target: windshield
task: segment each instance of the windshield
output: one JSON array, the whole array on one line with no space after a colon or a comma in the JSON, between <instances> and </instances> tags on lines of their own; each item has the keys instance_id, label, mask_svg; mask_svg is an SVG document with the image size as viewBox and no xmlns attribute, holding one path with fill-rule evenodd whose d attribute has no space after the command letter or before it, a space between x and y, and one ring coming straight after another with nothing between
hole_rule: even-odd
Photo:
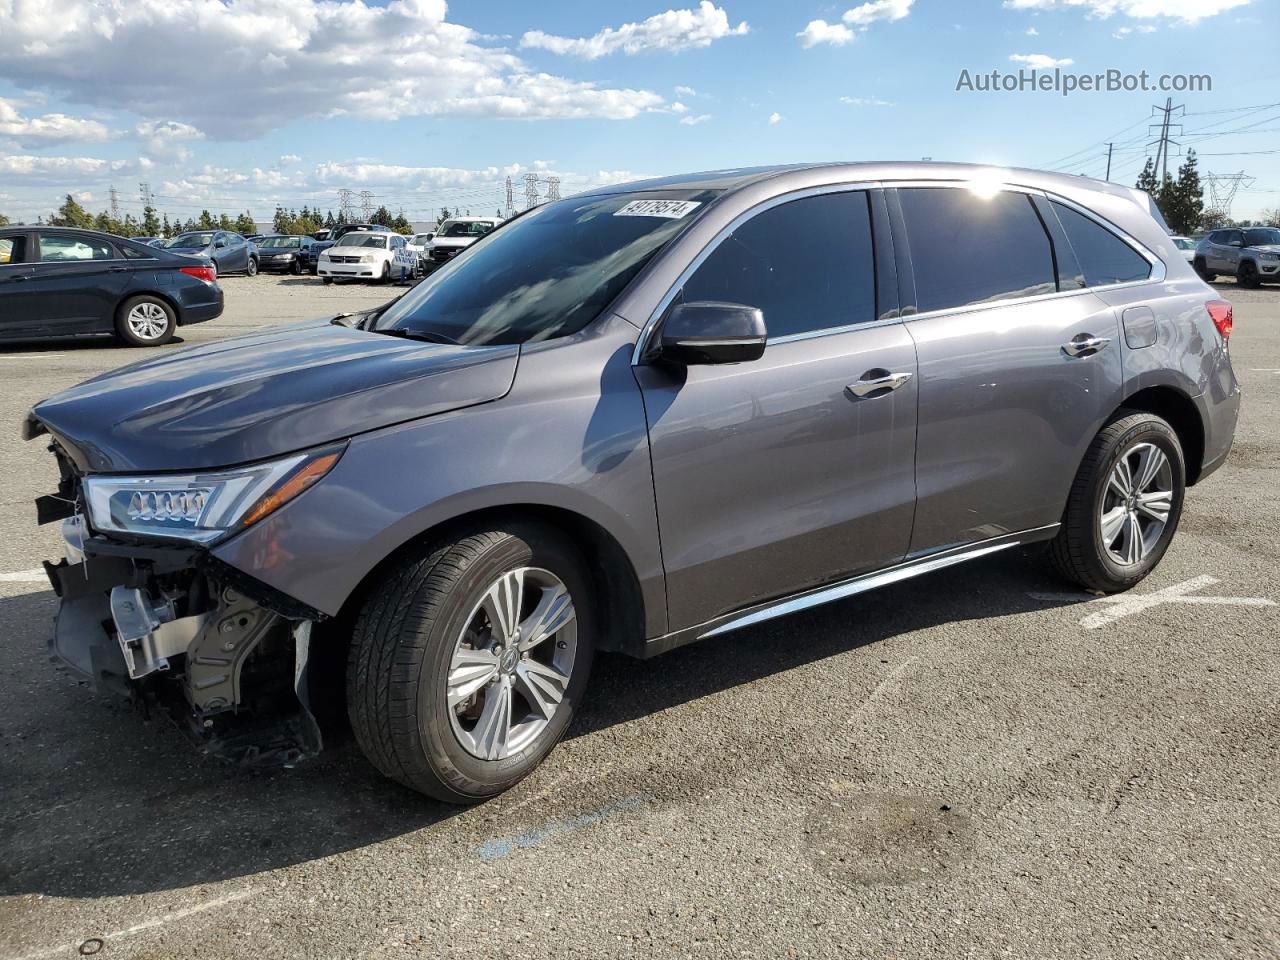
<instances>
[{"instance_id":1,"label":"windshield","mask_svg":"<svg viewBox=\"0 0 1280 960\"><path fill-rule=\"evenodd\" d=\"M697 202L656 203L657 198L640 199L634 194L564 200L534 208L464 251L388 308L377 320L376 329L440 336L462 344L511 344L545 340L574 333L590 322L620 293L651 257L692 221Z\"/></svg>"},{"instance_id":2,"label":"windshield","mask_svg":"<svg viewBox=\"0 0 1280 960\"><path fill-rule=\"evenodd\" d=\"M1174 238L1173 241L1178 248L1183 250L1194 249L1195 243L1189 239L1185 238Z\"/></svg>"},{"instance_id":3,"label":"windshield","mask_svg":"<svg viewBox=\"0 0 1280 960\"><path fill-rule=\"evenodd\" d=\"M1254 246L1280 244L1280 229L1268 228L1256 228L1245 231L1245 246Z\"/></svg>"},{"instance_id":4,"label":"windshield","mask_svg":"<svg viewBox=\"0 0 1280 960\"><path fill-rule=\"evenodd\" d=\"M292 236L275 236L271 237L265 237L258 242L258 246L265 248L296 248L300 246L301 242L301 238Z\"/></svg>"},{"instance_id":5,"label":"windshield","mask_svg":"<svg viewBox=\"0 0 1280 960\"><path fill-rule=\"evenodd\" d=\"M419 245L428 242L432 237L428 234L416 234L412 239L412 244Z\"/></svg>"},{"instance_id":6,"label":"windshield","mask_svg":"<svg viewBox=\"0 0 1280 960\"><path fill-rule=\"evenodd\" d=\"M369 247L386 248L387 234L350 233L340 238L335 245L343 247Z\"/></svg>"},{"instance_id":7,"label":"windshield","mask_svg":"<svg viewBox=\"0 0 1280 960\"><path fill-rule=\"evenodd\" d=\"M457 222L448 220L442 227L438 236L449 238L478 237L490 232L495 226L492 222L482 221Z\"/></svg>"},{"instance_id":8,"label":"windshield","mask_svg":"<svg viewBox=\"0 0 1280 960\"><path fill-rule=\"evenodd\" d=\"M187 233L180 235L168 243L167 246L175 248L184 247L204 247L210 245L213 240L213 233L209 232L207 233Z\"/></svg>"}]
</instances>

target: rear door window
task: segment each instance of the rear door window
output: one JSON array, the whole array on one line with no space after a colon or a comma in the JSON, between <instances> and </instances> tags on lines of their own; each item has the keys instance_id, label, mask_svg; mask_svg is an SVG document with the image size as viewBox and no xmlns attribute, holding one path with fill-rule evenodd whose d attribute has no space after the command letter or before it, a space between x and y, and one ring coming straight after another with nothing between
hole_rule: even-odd
<instances>
[{"instance_id":1,"label":"rear door window","mask_svg":"<svg viewBox=\"0 0 1280 960\"><path fill-rule=\"evenodd\" d=\"M745 222L721 242L683 285L683 302L718 301L743 304L761 309L770 338L851 325L876 319L875 278L869 199L865 191L817 195L787 202L763 211Z\"/></svg>"},{"instance_id":2,"label":"rear door window","mask_svg":"<svg viewBox=\"0 0 1280 960\"><path fill-rule=\"evenodd\" d=\"M1050 238L1029 196L1005 190L990 196L963 188L899 188L898 195L905 223L915 280L918 313L1041 295L1058 291Z\"/></svg>"},{"instance_id":3,"label":"rear door window","mask_svg":"<svg viewBox=\"0 0 1280 960\"><path fill-rule=\"evenodd\" d=\"M40 262L79 262L97 260L109 260L117 258L115 250L109 243L95 238L53 234L43 234L40 238Z\"/></svg>"},{"instance_id":4,"label":"rear door window","mask_svg":"<svg viewBox=\"0 0 1280 960\"><path fill-rule=\"evenodd\" d=\"M22 263L25 255L26 236L0 238L0 265Z\"/></svg>"},{"instance_id":5,"label":"rear door window","mask_svg":"<svg viewBox=\"0 0 1280 960\"><path fill-rule=\"evenodd\" d=\"M1084 273L1086 286L1093 287L1144 280L1150 276L1152 264L1125 241L1104 226L1070 207L1053 200L1051 205L1063 227Z\"/></svg>"}]
</instances>

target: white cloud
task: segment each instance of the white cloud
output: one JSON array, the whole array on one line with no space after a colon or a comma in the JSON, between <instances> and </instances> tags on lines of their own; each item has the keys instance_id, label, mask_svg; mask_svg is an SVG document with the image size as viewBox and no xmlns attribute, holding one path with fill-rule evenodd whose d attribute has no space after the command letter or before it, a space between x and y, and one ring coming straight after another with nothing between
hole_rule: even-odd
<instances>
[{"instance_id":1,"label":"white cloud","mask_svg":"<svg viewBox=\"0 0 1280 960\"><path fill-rule=\"evenodd\" d=\"M768 119L769 125L774 125L780 123L784 118L779 112L772 112Z\"/></svg>"},{"instance_id":2,"label":"white cloud","mask_svg":"<svg viewBox=\"0 0 1280 960\"><path fill-rule=\"evenodd\" d=\"M692 87L681 85L674 87L675 95L690 98L697 96L697 91Z\"/></svg>"},{"instance_id":3,"label":"white cloud","mask_svg":"<svg viewBox=\"0 0 1280 960\"><path fill-rule=\"evenodd\" d=\"M675 113L683 113L687 112L688 108L685 104L677 101L672 103L670 106L670 110Z\"/></svg>"},{"instance_id":4,"label":"white cloud","mask_svg":"<svg viewBox=\"0 0 1280 960\"><path fill-rule=\"evenodd\" d=\"M1039 36L1039 31L1033 26L1025 30L1025 35L1030 36Z\"/></svg>"},{"instance_id":5,"label":"white cloud","mask_svg":"<svg viewBox=\"0 0 1280 960\"><path fill-rule=\"evenodd\" d=\"M915 0L871 0L848 10L842 16L842 21L858 29L866 29L871 23L882 20L891 22L906 18Z\"/></svg>"},{"instance_id":6,"label":"white cloud","mask_svg":"<svg viewBox=\"0 0 1280 960\"><path fill-rule=\"evenodd\" d=\"M278 165L283 166L291 166L300 162L302 158L298 155L294 154L286 154L280 156L277 161Z\"/></svg>"},{"instance_id":7,"label":"white cloud","mask_svg":"<svg viewBox=\"0 0 1280 960\"><path fill-rule=\"evenodd\" d=\"M877 98L871 98L842 96L838 99L844 104L856 106L895 106L894 102L889 101Z\"/></svg>"},{"instance_id":8,"label":"white cloud","mask_svg":"<svg viewBox=\"0 0 1280 960\"><path fill-rule=\"evenodd\" d=\"M1070 58L1055 58L1045 54L1037 54L1016 54L1008 56L1010 61L1022 64L1034 70L1044 70L1069 66L1075 62Z\"/></svg>"},{"instance_id":9,"label":"white cloud","mask_svg":"<svg viewBox=\"0 0 1280 960\"><path fill-rule=\"evenodd\" d=\"M809 22L804 29L796 34L803 47L807 49L819 44L845 45L855 39L856 33L866 31L872 23L879 21L892 22L906 18L915 0L870 0L847 10L841 16L842 23L829 23L822 19L816 19Z\"/></svg>"},{"instance_id":10,"label":"white cloud","mask_svg":"<svg viewBox=\"0 0 1280 960\"><path fill-rule=\"evenodd\" d=\"M1105 19L1119 13L1135 19L1169 18L1191 23L1249 4L1253 0L1003 0L1006 8L1018 10L1045 10L1063 8L1082 8L1091 16Z\"/></svg>"},{"instance_id":11,"label":"white cloud","mask_svg":"<svg viewBox=\"0 0 1280 960\"><path fill-rule=\"evenodd\" d=\"M638 23L626 23L616 28L605 28L590 37L573 38L554 35L535 30L527 32L520 39L521 48L538 48L562 55L570 55L592 60L620 51L628 55L658 51L673 52L709 46L714 41L725 37L744 35L750 30L746 21L731 27L726 11L708 0L702 0L697 9L668 10Z\"/></svg>"},{"instance_id":12,"label":"white cloud","mask_svg":"<svg viewBox=\"0 0 1280 960\"><path fill-rule=\"evenodd\" d=\"M699 115L688 115L681 117L679 122L684 125L694 126L705 122L711 118L711 114L701 114Z\"/></svg>"},{"instance_id":13,"label":"white cloud","mask_svg":"<svg viewBox=\"0 0 1280 960\"><path fill-rule=\"evenodd\" d=\"M138 124L135 129L136 136L142 143L144 149L151 157L173 162L184 162L190 158L190 152L182 143L205 139L204 133L193 125L174 120L164 121L147 120Z\"/></svg>"},{"instance_id":14,"label":"white cloud","mask_svg":"<svg viewBox=\"0 0 1280 960\"><path fill-rule=\"evenodd\" d=\"M854 32L842 24L830 24L821 19L816 19L809 22L804 29L796 34L805 50L816 45L826 43L838 46L842 46L854 40Z\"/></svg>"},{"instance_id":15,"label":"white cloud","mask_svg":"<svg viewBox=\"0 0 1280 960\"><path fill-rule=\"evenodd\" d=\"M1135 33L1148 34L1156 32L1157 28L1149 25L1140 25L1136 27L1123 26L1113 32L1112 36L1117 39L1124 39Z\"/></svg>"},{"instance_id":16,"label":"white cloud","mask_svg":"<svg viewBox=\"0 0 1280 960\"><path fill-rule=\"evenodd\" d=\"M82 182L84 177L106 172L108 166L107 161L98 158L24 155L0 155L0 176L17 179L30 183L53 184ZM10 179L9 186L17 185Z\"/></svg>"},{"instance_id":17,"label":"white cloud","mask_svg":"<svg viewBox=\"0 0 1280 960\"><path fill-rule=\"evenodd\" d=\"M51 113L40 116L25 116L18 111L16 101L0 98L0 137L9 138L21 145L28 146L75 141L105 141L110 135L106 125L94 120L69 116L61 113Z\"/></svg>"},{"instance_id":18,"label":"white cloud","mask_svg":"<svg viewBox=\"0 0 1280 960\"><path fill-rule=\"evenodd\" d=\"M89 14L82 0L45 0L38 4L0 0L0 63L6 79L25 86L49 89L83 103L184 122L220 139L251 139L301 117L349 113L385 120L414 115L537 118L566 117L629 118L664 104L664 98L648 90L612 88L533 71L507 48L485 46L482 35L448 20L445 0L391 0L385 5L317 0L270 3L263 0L135 0L97 4ZM217 90L200 94L179 83L156 83L156 77L189 76L193 64L208 64L211 49L218 51Z\"/></svg>"}]
</instances>

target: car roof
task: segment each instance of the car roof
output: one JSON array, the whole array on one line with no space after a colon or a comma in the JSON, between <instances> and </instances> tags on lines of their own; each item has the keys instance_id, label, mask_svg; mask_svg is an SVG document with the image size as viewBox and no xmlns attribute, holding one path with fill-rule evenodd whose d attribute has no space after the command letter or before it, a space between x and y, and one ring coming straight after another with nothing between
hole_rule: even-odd
<instances>
[{"instance_id":1,"label":"car roof","mask_svg":"<svg viewBox=\"0 0 1280 960\"><path fill-rule=\"evenodd\" d=\"M792 187L811 186L817 179L828 182L957 181L988 180L1068 192L1089 189L1126 198L1146 210L1148 197L1142 191L1117 184L1071 174L1052 173L1025 168L978 164L931 161L857 161L809 163L722 169L617 184L590 189L575 195L581 197L673 190L693 192L711 191L720 194L735 192L764 181L775 181L776 192L783 193Z\"/></svg>"}]
</instances>

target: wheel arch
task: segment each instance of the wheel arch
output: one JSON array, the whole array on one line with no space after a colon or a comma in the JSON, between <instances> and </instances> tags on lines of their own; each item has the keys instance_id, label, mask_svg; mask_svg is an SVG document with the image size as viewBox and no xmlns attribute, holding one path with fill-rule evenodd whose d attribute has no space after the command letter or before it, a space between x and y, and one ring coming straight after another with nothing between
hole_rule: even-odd
<instances>
[{"instance_id":1,"label":"wheel arch","mask_svg":"<svg viewBox=\"0 0 1280 960\"><path fill-rule=\"evenodd\" d=\"M1107 422L1134 410L1150 413L1166 421L1177 435L1183 450L1186 467L1186 482L1189 487L1198 481L1203 465L1205 446L1205 427L1202 416L1193 399L1186 393L1172 386L1162 385L1143 388L1127 396Z\"/></svg>"}]
</instances>

